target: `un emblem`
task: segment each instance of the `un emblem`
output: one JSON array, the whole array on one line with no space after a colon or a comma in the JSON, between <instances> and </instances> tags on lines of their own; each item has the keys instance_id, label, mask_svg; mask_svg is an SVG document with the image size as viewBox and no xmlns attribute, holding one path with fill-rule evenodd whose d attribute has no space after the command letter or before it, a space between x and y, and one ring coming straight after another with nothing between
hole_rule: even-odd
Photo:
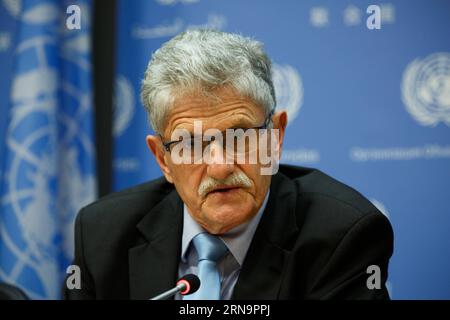
<instances>
[{"instance_id":1,"label":"un emblem","mask_svg":"<svg viewBox=\"0 0 450 320\"><path fill-rule=\"evenodd\" d=\"M407 110L421 125L428 126L435 126L441 121L450 126L450 53L443 52L430 55L422 60L416 59L409 64L404 72L401 85L402 98Z\"/></svg>"},{"instance_id":2,"label":"un emblem","mask_svg":"<svg viewBox=\"0 0 450 320\"><path fill-rule=\"evenodd\" d=\"M79 208L95 198L95 173L92 165L95 157L90 122L92 111L91 93L89 84L90 74L88 29L73 33L59 32L58 25L59 6L52 3L26 3L30 5L23 8L10 7L10 11L21 10L18 23L23 22L20 36L17 41L15 56L16 64L11 86L10 117L5 142L4 176L2 182L2 196L0 200L1 223L0 228L0 279L20 285L32 299L54 298L60 297L62 280L66 265L72 260L73 246L73 221Z\"/></svg>"},{"instance_id":3,"label":"un emblem","mask_svg":"<svg viewBox=\"0 0 450 320\"><path fill-rule=\"evenodd\" d=\"M303 98L304 94L302 78L296 69L289 65L283 65L273 64L273 82L275 89L278 109L287 111L288 117L288 124L292 123L297 116L303 102Z\"/></svg>"}]
</instances>

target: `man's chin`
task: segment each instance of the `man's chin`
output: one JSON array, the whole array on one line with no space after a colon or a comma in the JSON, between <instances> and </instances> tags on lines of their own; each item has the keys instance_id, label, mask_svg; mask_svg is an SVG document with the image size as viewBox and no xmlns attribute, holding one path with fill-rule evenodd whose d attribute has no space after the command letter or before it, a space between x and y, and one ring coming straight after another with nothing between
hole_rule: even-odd
<instances>
[{"instance_id":1,"label":"man's chin","mask_svg":"<svg viewBox=\"0 0 450 320\"><path fill-rule=\"evenodd\" d=\"M220 234L225 233L234 228L246 222L251 214L251 209L241 202L235 202L229 203L218 204L214 203L211 203L207 206L203 208L204 216L205 217L208 225L204 227L210 232L216 234Z\"/></svg>"}]
</instances>

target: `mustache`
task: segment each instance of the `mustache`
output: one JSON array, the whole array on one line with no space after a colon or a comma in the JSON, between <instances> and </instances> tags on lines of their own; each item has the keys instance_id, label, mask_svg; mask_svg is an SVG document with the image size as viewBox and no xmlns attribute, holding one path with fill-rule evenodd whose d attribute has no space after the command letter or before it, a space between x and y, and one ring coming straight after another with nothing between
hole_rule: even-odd
<instances>
[{"instance_id":1,"label":"mustache","mask_svg":"<svg viewBox=\"0 0 450 320\"><path fill-rule=\"evenodd\" d=\"M198 189L198 195L201 197L205 197L209 192L213 191L218 188L238 187L242 187L251 188L252 184L251 180L242 172L237 172L224 179L217 179L207 176L201 183Z\"/></svg>"}]
</instances>

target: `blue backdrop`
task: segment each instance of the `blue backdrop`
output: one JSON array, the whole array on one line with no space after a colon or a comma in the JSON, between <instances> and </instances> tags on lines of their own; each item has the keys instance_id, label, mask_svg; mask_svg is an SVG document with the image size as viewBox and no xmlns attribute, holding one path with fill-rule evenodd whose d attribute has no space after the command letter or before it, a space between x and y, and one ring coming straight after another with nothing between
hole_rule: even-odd
<instances>
[{"instance_id":1,"label":"blue backdrop","mask_svg":"<svg viewBox=\"0 0 450 320\"><path fill-rule=\"evenodd\" d=\"M391 261L388 285L393 299L431 299L450 298L450 132L450 2L444 0L384 1L378 4L381 11L381 29L368 29L366 22L370 15L366 11L372 1L316 1L167 0L131 1L119 0L118 7L115 123L114 188L118 190L160 175L160 171L146 147L145 136L150 130L139 97L140 82L151 54L164 42L187 28L207 27L251 36L263 42L274 63L274 76L279 108L288 110L289 124L282 162L316 167L359 190L389 217L395 231L395 252Z\"/></svg>"}]
</instances>

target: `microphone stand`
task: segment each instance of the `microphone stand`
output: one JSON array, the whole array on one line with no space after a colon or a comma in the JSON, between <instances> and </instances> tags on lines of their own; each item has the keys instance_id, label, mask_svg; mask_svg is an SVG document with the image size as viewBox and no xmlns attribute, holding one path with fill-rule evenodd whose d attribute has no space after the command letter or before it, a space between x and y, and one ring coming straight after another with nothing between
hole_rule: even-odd
<instances>
[{"instance_id":1,"label":"microphone stand","mask_svg":"<svg viewBox=\"0 0 450 320\"><path fill-rule=\"evenodd\" d=\"M149 300L164 300L170 297L175 295L177 293L186 289L187 287L185 283L181 282L175 287L169 290L158 295L151 299Z\"/></svg>"}]
</instances>

